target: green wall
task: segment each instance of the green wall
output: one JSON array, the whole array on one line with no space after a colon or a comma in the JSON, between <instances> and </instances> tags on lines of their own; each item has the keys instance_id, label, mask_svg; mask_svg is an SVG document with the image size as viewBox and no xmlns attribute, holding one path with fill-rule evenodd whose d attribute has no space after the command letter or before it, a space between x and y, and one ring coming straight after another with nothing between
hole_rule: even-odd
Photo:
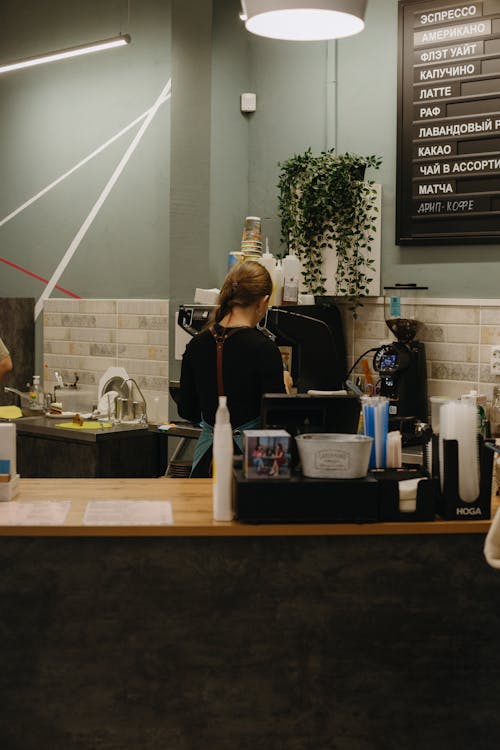
<instances>
[{"instance_id":1,"label":"green wall","mask_svg":"<svg viewBox=\"0 0 500 750\"><path fill-rule=\"evenodd\" d=\"M314 152L331 147L365 154L376 153L384 159L381 171L370 175L383 185L382 283L413 281L427 284L434 297L496 297L500 272L497 246L486 245L401 247L395 245L396 120L397 116L397 0L369 0L364 33L335 43L286 43L248 35L238 17L239 0L49 0L45 2L4 0L0 38L1 59L7 60L129 31L133 39L130 47L3 75L0 80L0 221L150 108L172 75L173 99L162 104L140 143L59 280L59 285L83 297L170 297L174 304L191 299L195 286L218 286L227 268L227 252L238 248L245 214L259 214L273 250L279 250L277 199L278 162L311 146ZM138 130L140 123L107 149L0 228L0 257L44 278L50 278ZM40 279L0 262L0 296L39 297L44 287ZM244 90L257 93L257 112L242 115L238 99Z\"/></svg>"},{"instance_id":2,"label":"green wall","mask_svg":"<svg viewBox=\"0 0 500 750\"><path fill-rule=\"evenodd\" d=\"M429 286L429 296L461 298L495 298L499 296L500 260L497 245L476 245L400 247L395 244L396 136L397 120L397 30L398 0L368 0L365 31L359 35L330 43L302 43L278 42L250 36L251 84L257 92L258 109L250 122L249 177L249 211L263 217L265 230L272 238L273 247L277 247L279 239L277 212L276 184L279 171L276 163L311 146L314 152L333 146L339 152L349 151L364 154L376 154L384 158L381 170L367 175L383 185L382 219L382 284L414 282Z\"/></svg>"},{"instance_id":3,"label":"green wall","mask_svg":"<svg viewBox=\"0 0 500 750\"><path fill-rule=\"evenodd\" d=\"M369 0L365 30L360 35L338 42L338 147L340 151L349 150L380 154L384 161L383 168L377 175L383 186L382 242L382 284L417 282L429 286L429 295L434 297L483 298L496 298L500 296L500 258L498 245L472 245L412 247L396 246L395 240L396 137L397 97L397 0Z\"/></svg>"},{"instance_id":4,"label":"green wall","mask_svg":"<svg viewBox=\"0 0 500 750\"><path fill-rule=\"evenodd\" d=\"M126 0L88 0L84 2L13 0L3 2L0 47L2 61L116 35L121 31L131 33L132 43L127 47L3 74L0 81L0 158L2 177L0 184L0 221L75 165L151 107L171 76L170 49L170 3L151 0L132 3L129 19ZM58 284L82 297L166 297L168 293L170 102L163 103L61 277ZM109 147L0 228L0 256L46 278L50 278L140 128L140 122ZM39 297L44 286L35 278L2 263L0 267L0 294Z\"/></svg>"}]
</instances>

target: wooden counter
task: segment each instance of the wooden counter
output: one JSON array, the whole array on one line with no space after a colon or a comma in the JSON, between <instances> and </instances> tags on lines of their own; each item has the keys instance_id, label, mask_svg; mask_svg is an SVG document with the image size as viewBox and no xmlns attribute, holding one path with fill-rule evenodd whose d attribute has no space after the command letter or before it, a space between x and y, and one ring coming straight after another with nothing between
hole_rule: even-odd
<instances>
[{"instance_id":1,"label":"wooden counter","mask_svg":"<svg viewBox=\"0 0 500 750\"><path fill-rule=\"evenodd\" d=\"M398 535L485 534L491 522L466 520L460 521L408 522L358 524L244 524L237 522L213 522L212 509L211 479L177 479L167 478L145 479L29 479L21 478L20 491L14 502L71 500L71 507L64 526L18 526L0 525L0 536L147 536L151 537L174 536L197 537L328 536L369 536ZM83 522L86 505L91 500L169 500L172 506L174 525L150 526L86 526ZM498 501L494 498L494 512Z\"/></svg>"},{"instance_id":2,"label":"wooden counter","mask_svg":"<svg viewBox=\"0 0 500 750\"><path fill-rule=\"evenodd\" d=\"M497 693L500 677L500 574L488 566L482 554L487 523L472 521L431 523L252 525L212 522L210 480L160 479L22 479L19 499L1 505L14 508L31 501L71 500L71 508L65 527L3 526L0 547L0 747L4 750L179 750L251 748L264 744L267 750L471 750L497 750L500 728ZM81 524L88 500L140 499L172 502L174 525L158 527L89 527Z\"/></svg>"}]
</instances>

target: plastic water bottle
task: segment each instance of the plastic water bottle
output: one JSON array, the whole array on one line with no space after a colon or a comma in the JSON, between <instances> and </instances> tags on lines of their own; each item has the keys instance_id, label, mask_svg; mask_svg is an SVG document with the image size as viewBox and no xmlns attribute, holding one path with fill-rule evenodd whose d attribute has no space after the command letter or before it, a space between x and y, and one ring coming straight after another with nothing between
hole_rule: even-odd
<instances>
[{"instance_id":1,"label":"plastic water bottle","mask_svg":"<svg viewBox=\"0 0 500 750\"><path fill-rule=\"evenodd\" d=\"M215 521L229 521L233 519L232 500L233 470L233 443L232 430L226 396L219 396L219 404L216 414L213 443L213 516Z\"/></svg>"},{"instance_id":2,"label":"plastic water bottle","mask_svg":"<svg viewBox=\"0 0 500 750\"><path fill-rule=\"evenodd\" d=\"M283 274L284 280L282 305L294 305L298 304L298 298L300 274L301 268L299 259L291 249L289 253L283 260Z\"/></svg>"},{"instance_id":3,"label":"plastic water bottle","mask_svg":"<svg viewBox=\"0 0 500 750\"><path fill-rule=\"evenodd\" d=\"M269 250L268 238L266 236L266 252L262 254L261 258L257 261L267 269L270 275L271 279L273 283L273 288L272 292L270 296L269 304L271 305L275 304L274 297L275 299L275 285L276 263L275 259L273 255Z\"/></svg>"},{"instance_id":4,"label":"plastic water bottle","mask_svg":"<svg viewBox=\"0 0 500 750\"><path fill-rule=\"evenodd\" d=\"M283 271L282 264L280 260L278 260L276 265L274 283L273 294L273 298L271 304L278 306L282 304L283 296Z\"/></svg>"}]
</instances>

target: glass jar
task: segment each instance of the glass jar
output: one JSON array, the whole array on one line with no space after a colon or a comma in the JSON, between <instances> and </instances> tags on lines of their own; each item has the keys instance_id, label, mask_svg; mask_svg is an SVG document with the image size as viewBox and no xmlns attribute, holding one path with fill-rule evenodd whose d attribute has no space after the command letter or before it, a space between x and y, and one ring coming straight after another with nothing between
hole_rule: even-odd
<instances>
[{"instance_id":1,"label":"glass jar","mask_svg":"<svg viewBox=\"0 0 500 750\"><path fill-rule=\"evenodd\" d=\"M413 284L397 284L393 286L384 286L384 315L386 324L399 342L408 343L416 337L421 324L416 317L422 312L419 303L421 304L422 296L429 288Z\"/></svg>"}]
</instances>

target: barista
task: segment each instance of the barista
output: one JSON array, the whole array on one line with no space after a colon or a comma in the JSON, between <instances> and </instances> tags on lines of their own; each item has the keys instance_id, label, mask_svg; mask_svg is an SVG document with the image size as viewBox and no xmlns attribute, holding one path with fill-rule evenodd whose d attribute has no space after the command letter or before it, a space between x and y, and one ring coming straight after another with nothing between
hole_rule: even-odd
<instances>
[{"instance_id":1,"label":"barista","mask_svg":"<svg viewBox=\"0 0 500 750\"><path fill-rule=\"evenodd\" d=\"M192 477L206 477L211 475L213 431L219 395L226 395L231 421L236 452L242 453L243 430L259 428L260 424L261 396L266 392L285 393L284 371L280 352L276 344L255 327L265 314L272 289L272 280L267 270L259 262L247 261L233 267L226 277L219 295L218 306L210 324L188 343L182 361L178 410L181 417L195 423L201 422L202 431L194 452Z\"/></svg>"},{"instance_id":2,"label":"barista","mask_svg":"<svg viewBox=\"0 0 500 750\"><path fill-rule=\"evenodd\" d=\"M13 367L13 363L8 350L1 338L0 339L0 383L8 373L12 371Z\"/></svg>"}]
</instances>

